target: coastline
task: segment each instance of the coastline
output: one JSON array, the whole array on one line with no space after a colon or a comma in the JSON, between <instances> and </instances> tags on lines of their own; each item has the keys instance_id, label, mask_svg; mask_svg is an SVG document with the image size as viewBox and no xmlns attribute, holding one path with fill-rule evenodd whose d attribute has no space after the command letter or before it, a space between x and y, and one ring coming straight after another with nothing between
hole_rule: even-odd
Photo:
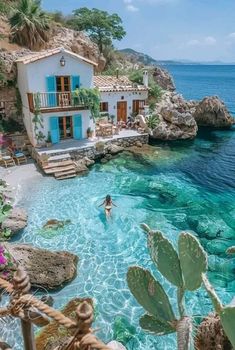
<instances>
[{"instance_id":1,"label":"coastline","mask_svg":"<svg viewBox=\"0 0 235 350\"><path fill-rule=\"evenodd\" d=\"M38 169L34 162L30 160L31 161L23 165L6 168L0 168L0 178L5 181L9 185L10 189L11 196L14 200L13 204L14 206L18 203L21 198L23 193L23 189L27 186L28 183L33 181L42 179L43 178L43 174Z\"/></svg>"}]
</instances>

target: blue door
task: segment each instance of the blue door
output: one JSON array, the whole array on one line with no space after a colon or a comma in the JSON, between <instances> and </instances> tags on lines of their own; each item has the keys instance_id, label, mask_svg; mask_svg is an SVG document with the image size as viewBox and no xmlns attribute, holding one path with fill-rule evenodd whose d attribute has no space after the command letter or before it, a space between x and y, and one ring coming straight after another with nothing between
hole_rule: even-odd
<instances>
[{"instance_id":1,"label":"blue door","mask_svg":"<svg viewBox=\"0 0 235 350\"><path fill-rule=\"evenodd\" d=\"M73 135L74 139L80 140L81 138L82 140L82 116L80 115L74 115L73 118Z\"/></svg>"},{"instance_id":2,"label":"blue door","mask_svg":"<svg viewBox=\"0 0 235 350\"><path fill-rule=\"evenodd\" d=\"M47 76L46 79L47 93L48 91L47 98L47 106L45 107L56 107L56 81L55 76Z\"/></svg>"},{"instance_id":3,"label":"blue door","mask_svg":"<svg viewBox=\"0 0 235 350\"><path fill-rule=\"evenodd\" d=\"M71 76L71 80L72 84L71 83L72 91L75 91L78 86L79 89L80 85L80 76Z\"/></svg>"},{"instance_id":4,"label":"blue door","mask_svg":"<svg viewBox=\"0 0 235 350\"><path fill-rule=\"evenodd\" d=\"M50 117L50 127L51 139L53 144L58 143L60 140L59 126L58 117Z\"/></svg>"}]
</instances>

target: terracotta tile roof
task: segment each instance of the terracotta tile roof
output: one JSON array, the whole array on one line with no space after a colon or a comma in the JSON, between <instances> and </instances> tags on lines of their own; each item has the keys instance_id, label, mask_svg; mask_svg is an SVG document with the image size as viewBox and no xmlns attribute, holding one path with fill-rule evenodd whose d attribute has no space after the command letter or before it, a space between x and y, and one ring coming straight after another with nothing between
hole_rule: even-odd
<instances>
[{"instance_id":1,"label":"terracotta tile roof","mask_svg":"<svg viewBox=\"0 0 235 350\"><path fill-rule=\"evenodd\" d=\"M107 92L130 91L148 91L147 87L143 85L139 85L135 83L131 82L127 76L120 76L120 77L101 75L96 75L98 76L94 76L94 86L99 89L99 91L103 92Z\"/></svg>"},{"instance_id":2,"label":"terracotta tile roof","mask_svg":"<svg viewBox=\"0 0 235 350\"><path fill-rule=\"evenodd\" d=\"M79 59L88 63L92 65L97 66L97 63L94 62L84 57L63 48L64 47L54 48L56 49L45 50L40 52L36 52L19 58L19 59L16 60L16 62L20 62L24 64L28 64L54 55L59 53L64 54L66 53L67 54L71 56Z\"/></svg>"}]
</instances>

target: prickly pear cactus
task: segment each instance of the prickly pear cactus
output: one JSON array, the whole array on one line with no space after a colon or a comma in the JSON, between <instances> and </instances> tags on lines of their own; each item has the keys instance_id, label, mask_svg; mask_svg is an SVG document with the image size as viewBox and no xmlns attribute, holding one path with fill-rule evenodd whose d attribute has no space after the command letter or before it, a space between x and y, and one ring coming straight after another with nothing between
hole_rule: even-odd
<instances>
[{"instance_id":1,"label":"prickly pear cactus","mask_svg":"<svg viewBox=\"0 0 235 350\"><path fill-rule=\"evenodd\" d=\"M179 350L187 350L192 348L192 321L190 317L186 316L184 316L179 321L178 320L176 325L177 337L177 343L178 347L176 348Z\"/></svg>"},{"instance_id":2,"label":"prickly pear cactus","mask_svg":"<svg viewBox=\"0 0 235 350\"><path fill-rule=\"evenodd\" d=\"M189 233L181 233L179 237L178 243L178 247L180 263L183 274L184 282L185 289L192 291L196 290L201 286L202 282L202 274L207 271L207 256L201 245L197 239L193 235Z\"/></svg>"},{"instance_id":3,"label":"prickly pear cactus","mask_svg":"<svg viewBox=\"0 0 235 350\"><path fill-rule=\"evenodd\" d=\"M213 350L217 349L224 350L232 350L232 346L225 333L222 327L219 315L214 314L210 314L204 318L197 329L196 335L194 339L194 346L196 350Z\"/></svg>"},{"instance_id":4,"label":"prickly pear cactus","mask_svg":"<svg viewBox=\"0 0 235 350\"><path fill-rule=\"evenodd\" d=\"M223 308L219 315L220 317L223 328L229 339L234 348L235 348L235 307L231 306L228 306Z\"/></svg>"},{"instance_id":5,"label":"prickly pear cactus","mask_svg":"<svg viewBox=\"0 0 235 350\"><path fill-rule=\"evenodd\" d=\"M176 318L174 314L170 303L168 297L160 283L156 281L149 271L137 266L129 268L127 275L127 281L129 288L131 292L138 302L145 310L156 318L160 321L164 323L169 322L176 320Z\"/></svg>"},{"instance_id":6,"label":"prickly pear cactus","mask_svg":"<svg viewBox=\"0 0 235 350\"><path fill-rule=\"evenodd\" d=\"M174 324L174 322L171 324L167 322L162 322L158 320L151 315L147 314L144 314L140 319L139 323L142 329L151 333L153 333L160 336L172 333L176 331Z\"/></svg>"},{"instance_id":7,"label":"prickly pear cactus","mask_svg":"<svg viewBox=\"0 0 235 350\"><path fill-rule=\"evenodd\" d=\"M163 236L161 232L157 231L155 232L151 231L148 235L148 245L150 252L151 257L153 261L156 265L158 269L166 279L173 284L178 287L183 287L182 271L181 270L180 263L178 255L170 241Z\"/></svg>"}]
</instances>

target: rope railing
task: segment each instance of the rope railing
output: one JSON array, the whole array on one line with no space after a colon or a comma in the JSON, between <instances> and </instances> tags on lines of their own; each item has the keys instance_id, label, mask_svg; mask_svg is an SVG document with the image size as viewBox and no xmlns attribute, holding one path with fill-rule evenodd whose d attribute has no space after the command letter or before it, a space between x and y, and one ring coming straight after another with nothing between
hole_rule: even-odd
<instances>
[{"instance_id":1,"label":"rope railing","mask_svg":"<svg viewBox=\"0 0 235 350\"><path fill-rule=\"evenodd\" d=\"M9 316L19 318L21 322L22 333L24 342L24 350L36 350L35 340L33 332L33 324L44 326L50 323L50 320L55 321L59 326L63 326L68 329L73 333L73 336L69 338L65 344L56 347L54 350L109 350L111 349L94 335L94 331L91 328L94 316L92 306L86 301L82 302L76 309L76 319L73 320L66 316L61 312L46 304L29 293L31 287L29 277L25 271L21 268L18 268L14 275L12 283L0 278L0 288L3 289L10 294L9 302L7 306L0 308L0 318Z\"/></svg>"}]
</instances>

